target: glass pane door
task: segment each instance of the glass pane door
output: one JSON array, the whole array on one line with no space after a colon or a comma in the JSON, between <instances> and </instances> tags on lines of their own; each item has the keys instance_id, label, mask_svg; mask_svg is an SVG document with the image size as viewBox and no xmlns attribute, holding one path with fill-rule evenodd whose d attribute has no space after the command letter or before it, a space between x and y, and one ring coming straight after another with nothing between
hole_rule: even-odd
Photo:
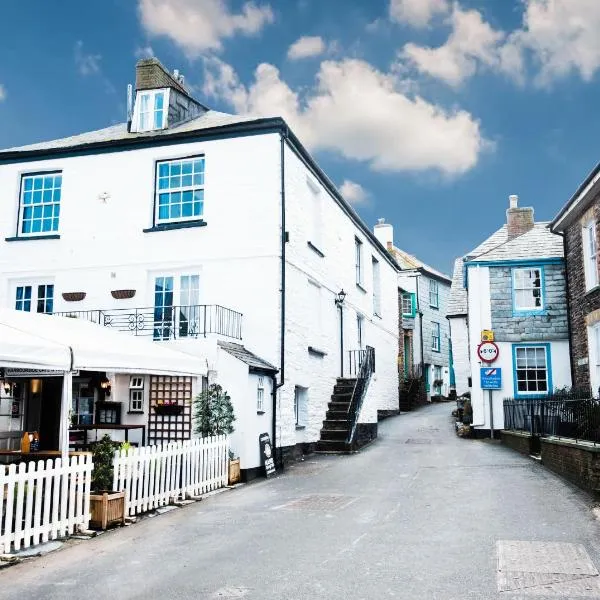
<instances>
[{"instance_id":1,"label":"glass pane door","mask_svg":"<svg viewBox=\"0 0 600 600\"><path fill-rule=\"evenodd\" d=\"M173 308L174 290L174 277L157 277L155 280L154 305L154 340L166 340L172 338L174 312Z\"/></svg>"},{"instance_id":2,"label":"glass pane door","mask_svg":"<svg viewBox=\"0 0 600 600\"><path fill-rule=\"evenodd\" d=\"M178 311L178 328L180 337L197 336L200 332L200 318L201 318L199 302L199 275L185 275L180 277L180 305Z\"/></svg>"}]
</instances>

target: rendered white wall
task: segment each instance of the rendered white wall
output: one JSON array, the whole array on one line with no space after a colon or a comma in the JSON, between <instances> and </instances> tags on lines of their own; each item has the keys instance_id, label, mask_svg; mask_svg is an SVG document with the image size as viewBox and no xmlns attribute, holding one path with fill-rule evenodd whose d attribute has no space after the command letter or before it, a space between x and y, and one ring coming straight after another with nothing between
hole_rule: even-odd
<instances>
[{"instance_id":1,"label":"rendered white wall","mask_svg":"<svg viewBox=\"0 0 600 600\"><path fill-rule=\"evenodd\" d=\"M454 368L457 396L461 395L469 390L468 379L471 375L469 356L469 333L466 317L454 317L449 320L453 353Z\"/></svg>"}]
</instances>

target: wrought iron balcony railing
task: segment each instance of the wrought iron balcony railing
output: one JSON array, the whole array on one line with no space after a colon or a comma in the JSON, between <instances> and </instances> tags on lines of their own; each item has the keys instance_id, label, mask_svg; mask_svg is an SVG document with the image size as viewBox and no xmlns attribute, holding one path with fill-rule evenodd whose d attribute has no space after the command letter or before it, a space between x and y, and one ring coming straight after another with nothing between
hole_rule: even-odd
<instances>
[{"instance_id":1,"label":"wrought iron balcony railing","mask_svg":"<svg viewBox=\"0 0 600 600\"><path fill-rule=\"evenodd\" d=\"M218 305L184 305L175 306L133 308L98 310L54 312L55 315L84 319L119 331L130 332L137 336L150 336L157 341L185 338L205 337L209 334L215 334L235 339L242 339L242 314L231 309Z\"/></svg>"}]
</instances>

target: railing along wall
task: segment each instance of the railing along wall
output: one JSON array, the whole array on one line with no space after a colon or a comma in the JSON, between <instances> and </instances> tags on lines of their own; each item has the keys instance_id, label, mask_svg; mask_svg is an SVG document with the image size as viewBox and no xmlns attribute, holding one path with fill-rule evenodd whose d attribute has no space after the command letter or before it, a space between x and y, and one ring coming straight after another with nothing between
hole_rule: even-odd
<instances>
[{"instance_id":1,"label":"railing along wall","mask_svg":"<svg viewBox=\"0 0 600 600\"><path fill-rule=\"evenodd\" d=\"M367 346L365 350L358 351L365 354L359 354L361 359L359 363L355 386L352 393L348 414L348 420L351 426L348 434L347 443L352 444L354 441L358 420L363 403L372 375L375 371L375 348Z\"/></svg>"},{"instance_id":2,"label":"railing along wall","mask_svg":"<svg viewBox=\"0 0 600 600\"><path fill-rule=\"evenodd\" d=\"M182 305L178 306L131 308L102 310L74 311L54 312L55 315L82 319L121 331L132 333L137 336L152 336L156 341L205 336L209 334L216 334L235 339L242 339L242 314L231 309L218 305Z\"/></svg>"}]
</instances>

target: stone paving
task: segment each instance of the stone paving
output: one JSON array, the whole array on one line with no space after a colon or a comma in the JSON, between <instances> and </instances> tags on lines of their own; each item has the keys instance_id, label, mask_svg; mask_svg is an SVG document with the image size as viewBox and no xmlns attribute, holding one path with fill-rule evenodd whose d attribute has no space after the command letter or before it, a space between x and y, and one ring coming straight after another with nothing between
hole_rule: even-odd
<instances>
[{"instance_id":1,"label":"stone paving","mask_svg":"<svg viewBox=\"0 0 600 600\"><path fill-rule=\"evenodd\" d=\"M55 552L0 571L0 598L95 599L211 598L282 599L366 599L379 598L433 599L600 598L600 527L593 514L591 498L544 469L541 465L494 442L456 438L450 416L452 404L439 404L381 422L379 440L359 454L348 456L310 456L272 481L260 481L87 541L71 541Z\"/></svg>"}]
</instances>

